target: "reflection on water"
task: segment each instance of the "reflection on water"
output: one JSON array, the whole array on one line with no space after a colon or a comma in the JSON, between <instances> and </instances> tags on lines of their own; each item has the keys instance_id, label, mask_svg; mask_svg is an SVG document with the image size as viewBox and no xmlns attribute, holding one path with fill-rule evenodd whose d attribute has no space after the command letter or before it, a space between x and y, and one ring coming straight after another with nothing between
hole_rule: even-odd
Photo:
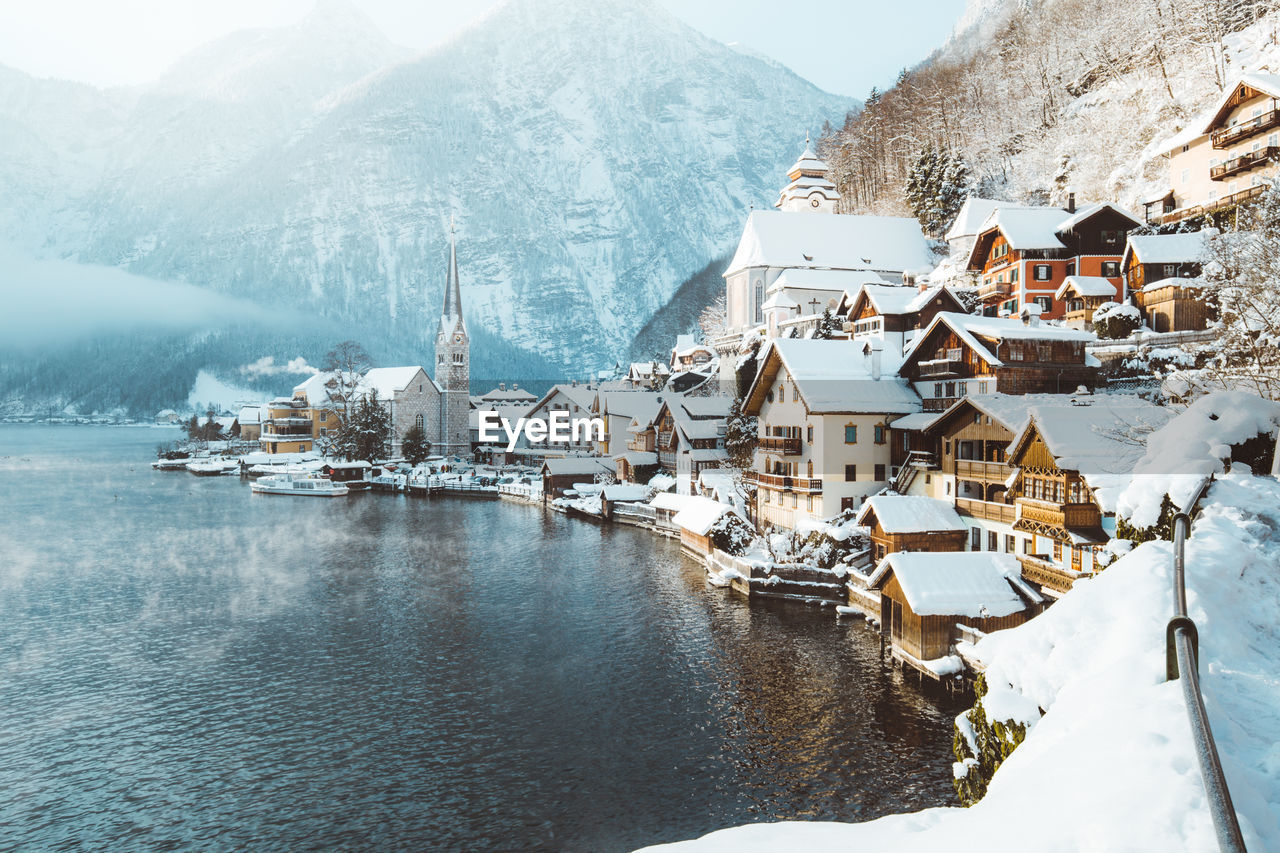
<instances>
[{"instance_id":1,"label":"reflection on water","mask_svg":"<svg viewBox=\"0 0 1280 853\"><path fill-rule=\"evenodd\" d=\"M950 802L950 719L959 709L902 684L880 664L878 639L859 621L848 625L804 605L747 602L708 585L675 544L630 528L605 528L517 504L367 495L316 501L253 495L238 480L153 471L145 464L163 432L145 429L0 427L0 777L2 836L21 846L316 849L351 848L623 850L743 823L788 818L858 820Z\"/></svg>"}]
</instances>

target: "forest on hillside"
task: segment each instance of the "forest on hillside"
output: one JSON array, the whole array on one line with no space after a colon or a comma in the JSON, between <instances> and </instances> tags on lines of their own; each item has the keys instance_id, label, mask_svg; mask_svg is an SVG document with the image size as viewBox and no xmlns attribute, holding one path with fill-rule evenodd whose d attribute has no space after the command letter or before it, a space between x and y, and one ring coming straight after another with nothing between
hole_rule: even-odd
<instances>
[{"instance_id":1,"label":"forest on hillside","mask_svg":"<svg viewBox=\"0 0 1280 853\"><path fill-rule=\"evenodd\" d=\"M1264 70L1275 49L1278 3L1269 0L1043 0L1007 0L992 7L919 66L903 71L893 88L869 93L863 109L824 133L820 149L841 192L841 212L916 215L935 235L945 230L950 199L938 204L938 194L962 200L967 192L1016 201L1063 203L1068 186L1085 200L1113 199L1129 205L1160 178L1160 168L1146 148L1179 130L1242 71Z\"/></svg>"}]
</instances>

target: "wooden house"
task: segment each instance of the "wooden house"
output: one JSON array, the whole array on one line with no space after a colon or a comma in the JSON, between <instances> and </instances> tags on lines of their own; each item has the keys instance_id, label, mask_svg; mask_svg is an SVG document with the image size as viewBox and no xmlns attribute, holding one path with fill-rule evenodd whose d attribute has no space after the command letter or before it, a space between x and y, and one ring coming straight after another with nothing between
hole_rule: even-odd
<instances>
[{"instance_id":1,"label":"wooden house","mask_svg":"<svg viewBox=\"0 0 1280 853\"><path fill-rule=\"evenodd\" d=\"M1134 304L1138 307L1147 326L1157 332L1191 331L1204 329L1217 315L1217 308L1201 277L1206 235L1203 231L1173 234L1130 236L1123 259L1126 289Z\"/></svg>"},{"instance_id":2,"label":"wooden house","mask_svg":"<svg viewBox=\"0 0 1280 853\"><path fill-rule=\"evenodd\" d=\"M690 496L682 509L673 516L673 523L680 531L682 549L696 557L701 558L710 554L714 547L712 540L712 531L725 515L732 515L739 521L743 526L748 523L738 515L733 507L701 496Z\"/></svg>"},{"instance_id":3,"label":"wooden house","mask_svg":"<svg viewBox=\"0 0 1280 853\"><path fill-rule=\"evenodd\" d=\"M1055 293L1055 299L1062 302L1064 307L1063 323L1069 328L1091 330L1094 311L1106 302L1116 302L1118 298L1114 284L1110 279L1096 276L1071 275L1065 278L1062 284Z\"/></svg>"},{"instance_id":4,"label":"wooden house","mask_svg":"<svg viewBox=\"0 0 1280 853\"><path fill-rule=\"evenodd\" d=\"M1142 224L1138 217L1109 202L1076 208L1071 194L1066 208L1001 205L989 216L975 240L967 262L967 269L979 275L979 293L986 315L1011 316L1033 309L1046 319L1061 319L1065 313L1065 303L1055 295L1066 278L1073 276L1100 277L1112 283L1112 299L1120 298L1122 286L1120 263L1128 231Z\"/></svg>"},{"instance_id":5,"label":"wooden house","mask_svg":"<svg viewBox=\"0 0 1280 853\"><path fill-rule=\"evenodd\" d=\"M881 560L869 580L869 588L880 591L880 622L882 635L890 641L893 654L924 671L940 676L948 673L927 663L952 655L961 625L987 633L1018 626L1038 613L1044 598L1020 578L1017 561L1006 555L987 553L891 553Z\"/></svg>"},{"instance_id":6,"label":"wooden house","mask_svg":"<svg viewBox=\"0 0 1280 853\"><path fill-rule=\"evenodd\" d=\"M1041 324L1036 318L995 318L945 312L937 314L927 329L919 335L898 372L915 386L926 412L941 412L966 395L979 394L1069 393L1081 385L1092 388L1097 382L1097 362L1087 355L1085 345L1096 338L1085 331Z\"/></svg>"},{"instance_id":7,"label":"wooden house","mask_svg":"<svg viewBox=\"0 0 1280 853\"><path fill-rule=\"evenodd\" d=\"M565 492L573 489L575 483L594 483L597 477L614 474L613 466L605 460L593 457L546 458L541 467L544 501L564 496Z\"/></svg>"},{"instance_id":8,"label":"wooden house","mask_svg":"<svg viewBox=\"0 0 1280 853\"><path fill-rule=\"evenodd\" d=\"M878 495L866 499L857 516L857 524L869 527L874 559L879 560L894 552L919 551L964 551L968 529L950 502L922 496Z\"/></svg>"},{"instance_id":9,"label":"wooden house","mask_svg":"<svg viewBox=\"0 0 1280 853\"><path fill-rule=\"evenodd\" d=\"M863 284L851 297L837 306L853 340L876 339L884 341L886 350L892 353L900 353L908 342L940 312L967 313L966 307L949 287L935 286L922 290L913 286L878 283Z\"/></svg>"},{"instance_id":10,"label":"wooden house","mask_svg":"<svg viewBox=\"0 0 1280 853\"><path fill-rule=\"evenodd\" d=\"M1013 529L1023 536L1023 577L1054 595L1067 592L1076 579L1095 570L1095 554L1114 534L1116 497L1129 480L1133 467L1144 452L1141 437L1169 420L1171 411L1136 397L1107 395L1076 399L1067 404L1032 406L1026 421L1010 445L1007 462L1017 470L1008 482L1015 507Z\"/></svg>"}]
</instances>

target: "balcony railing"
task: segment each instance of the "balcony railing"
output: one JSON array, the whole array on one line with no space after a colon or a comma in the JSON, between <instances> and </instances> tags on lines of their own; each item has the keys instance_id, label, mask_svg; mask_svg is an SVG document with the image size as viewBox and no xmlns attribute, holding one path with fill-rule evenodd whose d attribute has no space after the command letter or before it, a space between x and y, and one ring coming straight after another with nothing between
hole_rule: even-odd
<instances>
[{"instance_id":1,"label":"balcony railing","mask_svg":"<svg viewBox=\"0 0 1280 853\"><path fill-rule=\"evenodd\" d=\"M1014 505L986 501L967 499L956 499L956 506L957 511L976 518L1000 522L1012 525L1016 519L1016 509Z\"/></svg>"},{"instance_id":2,"label":"balcony railing","mask_svg":"<svg viewBox=\"0 0 1280 853\"><path fill-rule=\"evenodd\" d=\"M1023 579L1062 594L1068 592L1076 579L1085 576L1084 573L1062 566L1044 558L1028 555L1019 555L1018 559L1021 566Z\"/></svg>"},{"instance_id":3,"label":"balcony railing","mask_svg":"<svg viewBox=\"0 0 1280 853\"><path fill-rule=\"evenodd\" d=\"M1069 503L1059 504L1021 497L1016 500L1019 519L1065 529L1078 530L1101 527L1101 515L1096 503Z\"/></svg>"},{"instance_id":4,"label":"balcony railing","mask_svg":"<svg viewBox=\"0 0 1280 853\"><path fill-rule=\"evenodd\" d=\"M1220 181L1234 175L1249 171L1271 162L1280 154L1280 146L1266 146L1256 151L1250 152L1210 168L1210 179Z\"/></svg>"},{"instance_id":5,"label":"balcony railing","mask_svg":"<svg viewBox=\"0 0 1280 853\"><path fill-rule=\"evenodd\" d=\"M1259 195L1265 191L1265 185L1257 185L1203 204L1175 210L1163 215L1160 219L1161 224L1171 224L1200 216L1217 211L1231 208Z\"/></svg>"},{"instance_id":6,"label":"balcony railing","mask_svg":"<svg viewBox=\"0 0 1280 853\"><path fill-rule=\"evenodd\" d=\"M1006 463L963 459L956 459L956 476L961 479L977 480L982 481L1004 483L1014 471Z\"/></svg>"},{"instance_id":7,"label":"balcony railing","mask_svg":"<svg viewBox=\"0 0 1280 853\"><path fill-rule=\"evenodd\" d=\"M744 479L755 482L759 485L777 489L814 494L823 493L822 479L769 474L749 470L744 472Z\"/></svg>"},{"instance_id":8,"label":"balcony railing","mask_svg":"<svg viewBox=\"0 0 1280 853\"><path fill-rule=\"evenodd\" d=\"M1012 294L1012 283L1008 282L1000 282L987 282L980 285L978 289L979 297L984 300L1000 297L1001 298L1006 297Z\"/></svg>"},{"instance_id":9,"label":"balcony railing","mask_svg":"<svg viewBox=\"0 0 1280 853\"><path fill-rule=\"evenodd\" d=\"M770 436L761 438L758 446L760 450L783 455L799 455L801 451L801 439L797 437L782 437Z\"/></svg>"},{"instance_id":10,"label":"balcony railing","mask_svg":"<svg viewBox=\"0 0 1280 853\"><path fill-rule=\"evenodd\" d=\"M1250 137L1280 125L1280 110L1272 110L1261 115L1239 123L1233 126L1214 131L1211 136L1212 146L1219 149L1229 147L1239 141Z\"/></svg>"},{"instance_id":11,"label":"balcony railing","mask_svg":"<svg viewBox=\"0 0 1280 853\"><path fill-rule=\"evenodd\" d=\"M919 362L920 376L931 378L963 375L964 361L960 359L943 358Z\"/></svg>"}]
</instances>

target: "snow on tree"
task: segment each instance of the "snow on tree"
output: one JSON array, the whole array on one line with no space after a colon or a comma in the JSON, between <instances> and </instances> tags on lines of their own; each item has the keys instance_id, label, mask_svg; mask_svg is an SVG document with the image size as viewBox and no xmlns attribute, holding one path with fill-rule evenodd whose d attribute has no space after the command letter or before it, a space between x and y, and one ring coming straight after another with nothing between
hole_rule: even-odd
<instances>
[{"instance_id":1,"label":"snow on tree","mask_svg":"<svg viewBox=\"0 0 1280 853\"><path fill-rule=\"evenodd\" d=\"M365 373L374 366L372 359L360 343L352 340L346 340L338 344L327 353L321 371L330 375L325 384L329 402L337 406L340 420L345 422L350 417L353 405L359 396L357 388Z\"/></svg>"},{"instance_id":2,"label":"snow on tree","mask_svg":"<svg viewBox=\"0 0 1280 853\"><path fill-rule=\"evenodd\" d=\"M972 189L969 169L961 157L946 148L927 145L919 153L907 177L905 195L907 203L924 230L932 236L939 237L944 234Z\"/></svg>"},{"instance_id":3,"label":"snow on tree","mask_svg":"<svg viewBox=\"0 0 1280 853\"><path fill-rule=\"evenodd\" d=\"M405 432L402 438L401 447L402 454L406 460L415 467L425 461L430 454L431 442L427 439L424 429L416 423Z\"/></svg>"},{"instance_id":4,"label":"snow on tree","mask_svg":"<svg viewBox=\"0 0 1280 853\"><path fill-rule=\"evenodd\" d=\"M840 322L829 307L823 309L823 311L819 318L817 326L813 336L816 339L829 339L834 337L838 333L842 331L842 326Z\"/></svg>"},{"instance_id":5,"label":"snow on tree","mask_svg":"<svg viewBox=\"0 0 1280 853\"><path fill-rule=\"evenodd\" d=\"M751 467L755 449L758 443L758 419L754 416L747 416L742 409L743 398L740 394L733 399L726 420L725 447L734 466L743 469Z\"/></svg>"},{"instance_id":6,"label":"snow on tree","mask_svg":"<svg viewBox=\"0 0 1280 853\"><path fill-rule=\"evenodd\" d=\"M333 444L333 451L348 460L365 460L372 461L385 455L387 443L391 433L390 417L385 407L379 402L374 394L370 393L357 398L352 402L349 415L339 426Z\"/></svg>"},{"instance_id":7,"label":"snow on tree","mask_svg":"<svg viewBox=\"0 0 1280 853\"><path fill-rule=\"evenodd\" d=\"M722 289L716 298L700 312L698 323L703 336L703 340L709 342L723 335L728 328L726 301L726 292Z\"/></svg>"},{"instance_id":8,"label":"snow on tree","mask_svg":"<svg viewBox=\"0 0 1280 853\"><path fill-rule=\"evenodd\" d=\"M1093 331L1101 339L1120 339L1127 338L1142 325L1140 311L1132 304L1107 301L1097 307L1092 316Z\"/></svg>"}]
</instances>

